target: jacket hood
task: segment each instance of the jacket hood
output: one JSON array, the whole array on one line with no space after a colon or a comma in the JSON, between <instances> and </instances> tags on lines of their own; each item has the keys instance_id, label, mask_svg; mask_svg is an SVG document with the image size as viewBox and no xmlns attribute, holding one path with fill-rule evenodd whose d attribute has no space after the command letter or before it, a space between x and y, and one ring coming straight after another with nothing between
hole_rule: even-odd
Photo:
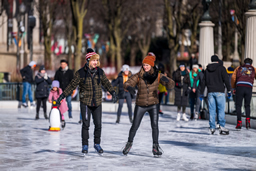
<instances>
[{"instance_id":1,"label":"jacket hood","mask_svg":"<svg viewBox=\"0 0 256 171\"><path fill-rule=\"evenodd\" d=\"M122 77L124 74L124 72L122 71L117 75L120 77ZM132 75L131 71L129 71L128 77L131 77Z\"/></svg>"},{"instance_id":2,"label":"jacket hood","mask_svg":"<svg viewBox=\"0 0 256 171\"><path fill-rule=\"evenodd\" d=\"M213 64L209 64L207 67L207 70L210 72L215 72L213 71L217 70L218 66L219 67L223 65L220 63L211 63Z\"/></svg>"}]
</instances>

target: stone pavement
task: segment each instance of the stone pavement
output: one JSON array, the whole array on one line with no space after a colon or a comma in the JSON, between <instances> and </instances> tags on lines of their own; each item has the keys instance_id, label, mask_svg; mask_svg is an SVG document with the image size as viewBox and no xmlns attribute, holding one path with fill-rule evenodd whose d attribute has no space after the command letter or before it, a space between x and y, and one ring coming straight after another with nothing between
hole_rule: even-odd
<instances>
[{"instance_id":1,"label":"stone pavement","mask_svg":"<svg viewBox=\"0 0 256 171\"><path fill-rule=\"evenodd\" d=\"M152 135L149 116L145 115L143 119L134 141L133 147L128 156L123 156L121 152L127 140L129 131L131 124L129 123L127 113L122 115L120 124L115 124L116 117L115 113L103 113L102 138L102 146L105 152L103 156L99 156L93 149L93 130L94 126L91 120L89 152L85 158L81 153L81 126L77 122L79 119L79 111L74 111L72 120L68 119L67 113L65 113L67 124L65 129L60 132L48 132L49 123L44 119L34 121L35 113L35 109L23 109L1 109L0 114L0 170L87 170L154 170L223 170L227 171L232 170L256 170L256 130L247 130L243 128L241 131L236 131L233 125L225 125L230 131L230 135L225 136L221 135L209 135L208 128L208 121L203 120L186 122L182 121L178 122L175 120L176 114L172 112L165 111L165 114L159 118L159 129L160 131L159 142L164 152L162 158L154 158L152 154ZM39 117L43 118L42 111Z\"/></svg>"}]
</instances>

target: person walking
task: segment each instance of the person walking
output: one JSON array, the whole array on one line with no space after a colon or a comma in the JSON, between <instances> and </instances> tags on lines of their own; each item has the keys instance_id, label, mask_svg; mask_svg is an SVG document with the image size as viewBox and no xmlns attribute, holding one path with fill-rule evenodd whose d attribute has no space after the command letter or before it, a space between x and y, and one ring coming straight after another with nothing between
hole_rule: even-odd
<instances>
[{"instance_id":1,"label":"person walking","mask_svg":"<svg viewBox=\"0 0 256 171\"><path fill-rule=\"evenodd\" d=\"M28 94L29 99L30 103L30 106L33 107L35 106L35 103L33 101L33 97L31 85L33 82L33 70L36 66L36 62L35 61L31 61L27 66L20 70L21 76L22 74L23 84L22 82L23 86L22 101L22 106L27 107L28 107L28 104L26 102L26 95Z\"/></svg>"},{"instance_id":2,"label":"person walking","mask_svg":"<svg viewBox=\"0 0 256 171\"><path fill-rule=\"evenodd\" d=\"M200 88L199 84L200 82L199 77L203 78L203 75L197 64L196 64L191 68L193 68L191 72L190 70L190 77L191 89L192 91L190 93L190 103L191 115L190 119L192 120L194 119L198 119L199 110L200 108L200 104L201 102L199 98L200 96ZM196 108L194 112L194 107L196 104Z\"/></svg>"},{"instance_id":3,"label":"person walking","mask_svg":"<svg viewBox=\"0 0 256 171\"><path fill-rule=\"evenodd\" d=\"M101 57L93 51L93 50L89 48L86 55L86 64L80 69L76 72L74 78L64 91L60 96L57 101L58 104L67 96L79 85L80 105L82 116L83 121L82 130L82 153L88 154L88 143L89 135L90 119L92 114L94 122L95 127L94 132L94 147L96 151L100 154L104 152L100 145L101 140L102 120L102 90L101 86L103 86L107 91L111 93L114 102L118 101L117 100L117 96L115 91L110 82L107 78L103 70L99 67L100 65L99 58Z\"/></svg>"},{"instance_id":4,"label":"person walking","mask_svg":"<svg viewBox=\"0 0 256 171\"><path fill-rule=\"evenodd\" d=\"M158 138L159 134L158 123L159 116L158 111L158 104L159 102L157 93L159 84L160 83L170 89L174 88L174 81L160 73L155 66L155 56L151 56L147 55L142 61L143 65L141 69L138 73L134 75L124 84L124 88L134 95L134 88L137 84L138 88L138 91L136 99L136 104L134 114L134 119L131 127L129 133L128 142L123 150L123 154L126 155L128 154L132 146L135 135L139 127L145 112L148 112L150 117L151 123L153 143L153 147L152 151L155 156L161 156L162 154L161 149L159 145Z\"/></svg>"},{"instance_id":5,"label":"person walking","mask_svg":"<svg viewBox=\"0 0 256 171\"><path fill-rule=\"evenodd\" d=\"M159 84L158 91L159 95L158 93L159 99L159 107L158 105L159 109L159 114L163 114L163 113L160 107L163 100L163 97L167 95L167 90L165 86L160 83ZM163 64L161 63L158 64L159 73L160 73L164 74L165 68Z\"/></svg>"},{"instance_id":6,"label":"person walking","mask_svg":"<svg viewBox=\"0 0 256 171\"><path fill-rule=\"evenodd\" d=\"M131 71L130 70L129 65L126 65L126 64L122 66L122 70L118 75L117 79L113 80L112 82L112 86L118 86L119 92L118 96L119 98L119 104L117 114L117 118L116 123L120 123L120 119L123 105L124 101L125 98L126 100L127 105L128 109L128 112L130 123L132 123L132 98L134 97L134 93L132 96L127 90L124 90L123 85L132 75Z\"/></svg>"},{"instance_id":7,"label":"person walking","mask_svg":"<svg viewBox=\"0 0 256 171\"><path fill-rule=\"evenodd\" d=\"M188 119L186 115L186 107L188 104L188 98L190 90L190 84L189 73L187 69L186 70L185 65L184 63L180 63L180 65L178 69L173 73L173 79L175 82L175 86L174 91L175 89L175 94L174 105L177 106L177 121L180 121L181 117L182 116L182 118L184 121L188 121ZM181 116L181 111L182 113L182 115ZM181 110L182 108L182 111Z\"/></svg>"},{"instance_id":8,"label":"person walking","mask_svg":"<svg viewBox=\"0 0 256 171\"><path fill-rule=\"evenodd\" d=\"M237 122L236 129L240 130L242 127L241 110L242 102L244 99L244 104L246 116L245 124L247 129L251 128L250 127L250 106L252 94L252 90L254 82L255 77L256 79L256 75L255 73L256 69L252 66L253 60L250 58L246 58L243 65L236 68L232 76L231 82L231 86L235 89L234 92L236 95L236 106L237 118Z\"/></svg>"},{"instance_id":9,"label":"person walking","mask_svg":"<svg viewBox=\"0 0 256 171\"><path fill-rule=\"evenodd\" d=\"M217 55L212 55L211 58L212 63L208 64L206 69L205 72L202 83L202 87L200 95L200 98L204 97L203 96L204 91L205 87L207 87L208 93L208 98L209 114L210 116L209 121L210 129L209 129L211 134L214 134L216 126L215 124L216 108L217 110L218 116L217 118L219 122L220 126L219 130L220 134L229 134L229 130L225 128L225 107L226 99L224 91L225 93L225 86L226 86L229 98L231 97L230 84L229 85L228 75L225 68L222 63L219 59Z\"/></svg>"},{"instance_id":10,"label":"person walking","mask_svg":"<svg viewBox=\"0 0 256 171\"><path fill-rule=\"evenodd\" d=\"M64 91L68 85L74 77L74 75L73 71L69 69L68 64L69 63L65 60L61 60L60 63L61 66L60 67L56 72L54 78L54 80L58 80L60 84L60 88ZM71 102L72 98L71 96L72 92L70 92L70 94L66 96L66 99L68 107L68 113L70 120L72 117L72 106Z\"/></svg>"},{"instance_id":11,"label":"person walking","mask_svg":"<svg viewBox=\"0 0 256 171\"><path fill-rule=\"evenodd\" d=\"M196 59L195 54L191 54L191 59L190 57L189 62L190 70L194 69L192 68L194 64L198 64L198 60Z\"/></svg>"},{"instance_id":12,"label":"person walking","mask_svg":"<svg viewBox=\"0 0 256 171\"><path fill-rule=\"evenodd\" d=\"M36 116L35 118L36 120L39 119L39 112L41 104L42 101L44 114L45 119L49 119L48 118L46 111L47 113L47 108L46 103L49 93L49 86L52 82L50 78L48 76L45 70L45 68L44 65L40 66L39 71L35 77L36 88L35 95L35 96L37 100L36 112Z\"/></svg>"}]
</instances>

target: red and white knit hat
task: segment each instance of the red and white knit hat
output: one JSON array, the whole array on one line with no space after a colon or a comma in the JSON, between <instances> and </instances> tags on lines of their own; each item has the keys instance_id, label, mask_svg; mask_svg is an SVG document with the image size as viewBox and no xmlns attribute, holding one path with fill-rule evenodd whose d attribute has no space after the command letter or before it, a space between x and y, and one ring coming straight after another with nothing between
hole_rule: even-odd
<instances>
[{"instance_id":1,"label":"red and white knit hat","mask_svg":"<svg viewBox=\"0 0 256 171\"><path fill-rule=\"evenodd\" d=\"M90 60L91 56L95 55L97 53L93 52L89 52L91 53L87 53L86 56L86 60Z\"/></svg>"}]
</instances>

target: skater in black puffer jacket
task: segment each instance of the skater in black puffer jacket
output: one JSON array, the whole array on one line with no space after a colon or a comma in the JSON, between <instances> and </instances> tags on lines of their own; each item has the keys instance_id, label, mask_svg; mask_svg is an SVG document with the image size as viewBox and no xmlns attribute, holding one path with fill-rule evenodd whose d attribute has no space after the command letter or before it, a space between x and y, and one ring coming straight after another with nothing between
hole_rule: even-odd
<instances>
[{"instance_id":1,"label":"skater in black puffer jacket","mask_svg":"<svg viewBox=\"0 0 256 171\"><path fill-rule=\"evenodd\" d=\"M188 103L188 97L190 90L190 84L189 73L185 68L185 64L183 63L181 63L179 67L173 74L173 79L175 82L175 100L174 105L177 106L177 121L179 121L181 117L181 107L182 109L182 118L184 121L188 121L185 111L186 111L186 107Z\"/></svg>"},{"instance_id":2,"label":"skater in black puffer jacket","mask_svg":"<svg viewBox=\"0 0 256 171\"><path fill-rule=\"evenodd\" d=\"M46 112L47 111L46 104L47 99L49 94L49 86L52 82L50 78L48 77L46 72L45 69L44 65L41 65L38 74L35 76L36 88L35 96L37 100L36 112L36 116L35 118L36 120L39 119L39 112L41 104L42 101L44 114L45 119L48 119Z\"/></svg>"},{"instance_id":3,"label":"skater in black puffer jacket","mask_svg":"<svg viewBox=\"0 0 256 171\"><path fill-rule=\"evenodd\" d=\"M116 79L112 81L112 86L118 86L119 92L118 96L119 98L119 105L117 113L117 118L116 123L119 123L120 121L121 114L124 101L125 98L127 103L129 119L132 124L132 99L134 95L130 95L132 94L126 90L124 90L123 85L132 75L132 74L128 65L123 65L122 68L122 70L118 75L117 79Z\"/></svg>"}]
</instances>

